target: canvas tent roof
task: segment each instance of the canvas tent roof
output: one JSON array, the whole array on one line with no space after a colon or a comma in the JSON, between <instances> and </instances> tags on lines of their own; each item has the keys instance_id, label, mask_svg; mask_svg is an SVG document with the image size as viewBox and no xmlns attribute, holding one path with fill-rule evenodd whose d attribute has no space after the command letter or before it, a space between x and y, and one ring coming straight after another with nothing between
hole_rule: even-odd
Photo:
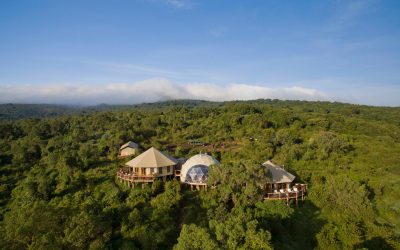
<instances>
[{"instance_id":1,"label":"canvas tent roof","mask_svg":"<svg viewBox=\"0 0 400 250\"><path fill-rule=\"evenodd\" d=\"M264 166L271 172L272 176L272 183L285 183L292 182L295 178L296 177L279 166L269 160L261 164Z\"/></svg>"},{"instance_id":2,"label":"canvas tent roof","mask_svg":"<svg viewBox=\"0 0 400 250\"><path fill-rule=\"evenodd\" d=\"M208 167L212 165L219 165L220 163L213 157L209 155L205 154L197 154L188 159L182 166L181 173L181 182L185 182L186 180L186 175L187 173L192 167L197 166L204 166Z\"/></svg>"},{"instance_id":3,"label":"canvas tent roof","mask_svg":"<svg viewBox=\"0 0 400 250\"><path fill-rule=\"evenodd\" d=\"M124 144L120 147L120 150L124 150L122 149L129 147L134 148L138 148L138 144L131 141L128 142Z\"/></svg>"},{"instance_id":4,"label":"canvas tent roof","mask_svg":"<svg viewBox=\"0 0 400 250\"><path fill-rule=\"evenodd\" d=\"M130 167L143 167L162 167L175 165L178 161L172 157L165 154L153 147L151 147L151 148L141 154L133 159L127 162L126 165Z\"/></svg>"}]
</instances>

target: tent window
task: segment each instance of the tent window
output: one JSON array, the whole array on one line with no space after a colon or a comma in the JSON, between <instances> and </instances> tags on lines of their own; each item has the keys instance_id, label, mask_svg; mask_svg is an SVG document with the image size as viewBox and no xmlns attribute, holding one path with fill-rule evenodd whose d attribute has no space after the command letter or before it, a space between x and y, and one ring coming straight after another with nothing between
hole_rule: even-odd
<instances>
[{"instance_id":1,"label":"tent window","mask_svg":"<svg viewBox=\"0 0 400 250\"><path fill-rule=\"evenodd\" d=\"M163 170L162 172L162 167L158 167L158 173L161 174L162 174Z\"/></svg>"},{"instance_id":2,"label":"tent window","mask_svg":"<svg viewBox=\"0 0 400 250\"><path fill-rule=\"evenodd\" d=\"M167 171L169 174L170 170L170 166L167 166Z\"/></svg>"}]
</instances>

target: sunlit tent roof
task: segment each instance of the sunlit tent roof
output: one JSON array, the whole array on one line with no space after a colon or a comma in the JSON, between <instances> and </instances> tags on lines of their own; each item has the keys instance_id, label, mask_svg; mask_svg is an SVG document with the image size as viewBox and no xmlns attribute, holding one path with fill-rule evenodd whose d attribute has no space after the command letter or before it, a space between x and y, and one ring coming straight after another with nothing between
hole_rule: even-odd
<instances>
[{"instance_id":1,"label":"sunlit tent roof","mask_svg":"<svg viewBox=\"0 0 400 250\"><path fill-rule=\"evenodd\" d=\"M135 168L136 167L162 167L175 165L177 162L177 160L170 156L166 154L161 152L152 146L151 148L144 152L138 156L131 160L126 163L127 166Z\"/></svg>"},{"instance_id":2,"label":"sunlit tent roof","mask_svg":"<svg viewBox=\"0 0 400 250\"><path fill-rule=\"evenodd\" d=\"M181 182L194 183L204 183L207 181L208 175L208 167L212 165L219 165L220 163L213 157L209 155L205 154L198 154L193 156L189 159L182 165L181 174Z\"/></svg>"},{"instance_id":3,"label":"sunlit tent roof","mask_svg":"<svg viewBox=\"0 0 400 250\"><path fill-rule=\"evenodd\" d=\"M133 148L138 148L138 144L134 142L130 141L124 144L120 147L120 150L124 150L123 149L128 147Z\"/></svg>"},{"instance_id":4,"label":"sunlit tent roof","mask_svg":"<svg viewBox=\"0 0 400 250\"><path fill-rule=\"evenodd\" d=\"M269 170L272 175L272 183L287 183L292 182L295 178L296 177L279 166L269 160L261 164L264 166Z\"/></svg>"}]
</instances>

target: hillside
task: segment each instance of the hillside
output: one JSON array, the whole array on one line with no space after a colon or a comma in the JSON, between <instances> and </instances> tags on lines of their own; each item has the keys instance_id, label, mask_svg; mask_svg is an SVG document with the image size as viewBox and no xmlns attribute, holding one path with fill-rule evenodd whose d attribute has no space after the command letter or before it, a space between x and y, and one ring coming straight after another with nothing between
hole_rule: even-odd
<instances>
[{"instance_id":1,"label":"hillside","mask_svg":"<svg viewBox=\"0 0 400 250\"><path fill-rule=\"evenodd\" d=\"M92 106L77 106L63 105L41 104L15 104L11 103L5 104L0 104L0 120L16 120L30 118L47 118L59 116L63 115L80 114L84 114L93 112L113 110L125 110L133 108L149 109L154 108L166 108L170 106L179 105L183 105L189 107L193 107L199 105L204 105L213 104L210 102L191 100L181 100L179 101L170 101L151 103L146 103L134 105L113 105L103 104Z\"/></svg>"},{"instance_id":2,"label":"hillside","mask_svg":"<svg viewBox=\"0 0 400 250\"><path fill-rule=\"evenodd\" d=\"M0 249L7 249L173 249L360 249L400 249L400 108L375 107L323 102L258 100L253 101L213 103L198 101L175 101L129 106L107 106L75 110L60 106L0 105L0 164ZM187 158L197 153L206 151L221 161L221 168L211 171L209 179L218 184L217 188L206 191L191 191L175 181L158 181L143 188L130 189L116 180L116 172L128 159L117 159L118 147L129 140L135 141L143 150L153 146L174 156ZM298 182L308 183L307 199L297 207L293 203L288 206L283 202L263 200L257 180L263 177L260 173L260 164L270 158L295 175ZM188 144L192 139L204 142L205 146ZM38 119L19 119L31 117Z\"/></svg>"}]
</instances>

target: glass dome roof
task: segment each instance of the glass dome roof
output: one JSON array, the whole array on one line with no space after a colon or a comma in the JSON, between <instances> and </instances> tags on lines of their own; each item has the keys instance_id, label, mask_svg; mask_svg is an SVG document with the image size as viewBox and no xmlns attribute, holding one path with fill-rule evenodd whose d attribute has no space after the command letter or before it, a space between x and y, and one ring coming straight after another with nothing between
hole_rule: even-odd
<instances>
[{"instance_id":1,"label":"glass dome roof","mask_svg":"<svg viewBox=\"0 0 400 250\"><path fill-rule=\"evenodd\" d=\"M205 154L198 154L193 156L185 162L182 166L180 180L184 183L191 183L206 184L208 176L208 167L212 165L219 165L219 162L213 157L209 155Z\"/></svg>"},{"instance_id":2,"label":"glass dome roof","mask_svg":"<svg viewBox=\"0 0 400 250\"><path fill-rule=\"evenodd\" d=\"M208 174L208 167L204 165L195 165L188 170L186 174L185 182L190 183L205 183L207 182Z\"/></svg>"}]
</instances>

